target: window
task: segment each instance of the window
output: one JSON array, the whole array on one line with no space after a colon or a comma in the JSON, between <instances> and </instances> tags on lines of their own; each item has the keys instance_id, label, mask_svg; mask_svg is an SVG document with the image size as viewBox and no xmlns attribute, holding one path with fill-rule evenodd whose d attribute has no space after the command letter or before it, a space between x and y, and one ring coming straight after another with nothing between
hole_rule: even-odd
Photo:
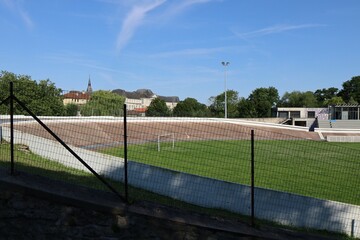
<instances>
[{"instance_id":1,"label":"window","mask_svg":"<svg viewBox=\"0 0 360 240\"><path fill-rule=\"evenodd\" d=\"M335 110L335 118L333 119L336 119L341 120L342 118L342 113L341 108L336 107Z\"/></svg>"},{"instance_id":2,"label":"window","mask_svg":"<svg viewBox=\"0 0 360 240\"><path fill-rule=\"evenodd\" d=\"M288 118L288 112L283 111L279 111L278 113L278 117L281 118Z\"/></svg>"},{"instance_id":3,"label":"window","mask_svg":"<svg viewBox=\"0 0 360 240\"><path fill-rule=\"evenodd\" d=\"M307 118L315 118L315 111L308 111L307 114Z\"/></svg>"},{"instance_id":4,"label":"window","mask_svg":"<svg viewBox=\"0 0 360 240\"><path fill-rule=\"evenodd\" d=\"M359 119L358 118L358 108L356 107L350 107L349 110L348 115L348 119L355 120Z\"/></svg>"},{"instance_id":5,"label":"window","mask_svg":"<svg viewBox=\"0 0 360 240\"><path fill-rule=\"evenodd\" d=\"M300 111L290 111L290 117L293 118L300 118Z\"/></svg>"}]
</instances>

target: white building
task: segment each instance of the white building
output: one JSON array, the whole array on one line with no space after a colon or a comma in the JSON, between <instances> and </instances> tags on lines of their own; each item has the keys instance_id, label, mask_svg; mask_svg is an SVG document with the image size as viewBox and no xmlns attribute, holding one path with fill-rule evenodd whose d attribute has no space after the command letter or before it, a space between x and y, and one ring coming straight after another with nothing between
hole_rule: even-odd
<instances>
[{"instance_id":1,"label":"white building","mask_svg":"<svg viewBox=\"0 0 360 240\"><path fill-rule=\"evenodd\" d=\"M115 89L117 90L113 90L113 92L123 96L127 99L125 99L125 104L127 105L127 109L130 111L141 112L145 112L147 108L155 98L159 97L160 99L164 100L168 108L171 110L176 106L179 101L179 97L173 96L169 97L159 96L153 93L151 90L147 89L139 89L133 92L128 92L124 90L120 89Z\"/></svg>"},{"instance_id":2,"label":"white building","mask_svg":"<svg viewBox=\"0 0 360 240\"><path fill-rule=\"evenodd\" d=\"M310 126L314 123L315 119L322 120L327 120L329 117L329 109L327 108L312 108L290 107L279 107L277 108L276 109L276 117L291 121L292 126L293 125L302 126Z\"/></svg>"}]
</instances>

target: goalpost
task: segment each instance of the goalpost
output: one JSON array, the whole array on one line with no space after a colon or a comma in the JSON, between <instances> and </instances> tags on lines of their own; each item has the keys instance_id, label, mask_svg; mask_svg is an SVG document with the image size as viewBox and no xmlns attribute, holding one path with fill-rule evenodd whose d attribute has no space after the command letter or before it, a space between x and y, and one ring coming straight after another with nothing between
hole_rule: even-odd
<instances>
[{"instance_id":1,"label":"goalpost","mask_svg":"<svg viewBox=\"0 0 360 240\"><path fill-rule=\"evenodd\" d=\"M169 134L161 134L157 136L157 147L159 152L161 149L161 144L162 142L164 146L164 143L168 143L171 144L171 148L174 148L175 146L175 134L173 133Z\"/></svg>"}]
</instances>

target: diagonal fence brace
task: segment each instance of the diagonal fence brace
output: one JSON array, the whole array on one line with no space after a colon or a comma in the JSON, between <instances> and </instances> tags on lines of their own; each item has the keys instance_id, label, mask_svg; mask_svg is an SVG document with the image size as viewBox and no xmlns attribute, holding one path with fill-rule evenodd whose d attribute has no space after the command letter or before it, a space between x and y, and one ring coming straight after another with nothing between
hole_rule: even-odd
<instances>
[{"instance_id":1,"label":"diagonal fence brace","mask_svg":"<svg viewBox=\"0 0 360 240\"><path fill-rule=\"evenodd\" d=\"M13 95L13 99L30 115L52 136L69 152L79 161L94 175L105 185L115 194L119 197L124 201L126 202L126 199L113 187L102 177L95 171L77 154L61 139L48 127L34 114L27 108L25 104L20 101L17 97Z\"/></svg>"}]
</instances>

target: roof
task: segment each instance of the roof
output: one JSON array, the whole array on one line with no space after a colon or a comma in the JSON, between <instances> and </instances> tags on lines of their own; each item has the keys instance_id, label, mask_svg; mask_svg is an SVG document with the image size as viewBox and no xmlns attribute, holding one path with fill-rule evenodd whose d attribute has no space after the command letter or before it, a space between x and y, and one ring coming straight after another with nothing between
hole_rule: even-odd
<instances>
[{"instance_id":1,"label":"roof","mask_svg":"<svg viewBox=\"0 0 360 240\"><path fill-rule=\"evenodd\" d=\"M163 96L158 96L158 97L166 102L171 102L175 103L176 101L176 103L180 101L179 98L180 97L174 96L167 97Z\"/></svg>"},{"instance_id":2,"label":"roof","mask_svg":"<svg viewBox=\"0 0 360 240\"><path fill-rule=\"evenodd\" d=\"M90 99L90 95L89 94L85 92L75 91L70 91L70 92L63 95L64 99L81 99L88 100Z\"/></svg>"},{"instance_id":3,"label":"roof","mask_svg":"<svg viewBox=\"0 0 360 240\"><path fill-rule=\"evenodd\" d=\"M112 92L120 95L130 99L152 98L157 96L149 89L139 89L135 91L131 92L128 92L122 89L116 89L112 91ZM170 96L169 97L165 96L158 96L158 97L166 102L176 102L176 103L180 101L178 96Z\"/></svg>"},{"instance_id":4,"label":"roof","mask_svg":"<svg viewBox=\"0 0 360 240\"><path fill-rule=\"evenodd\" d=\"M341 104L337 105L332 105L332 107L360 107L360 105L358 104Z\"/></svg>"},{"instance_id":5,"label":"roof","mask_svg":"<svg viewBox=\"0 0 360 240\"><path fill-rule=\"evenodd\" d=\"M133 111L140 113L145 113L147 109L148 108L135 108Z\"/></svg>"},{"instance_id":6,"label":"roof","mask_svg":"<svg viewBox=\"0 0 360 240\"><path fill-rule=\"evenodd\" d=\"M136 93L140 95L144 98L150 98L154 96L155 94L149 89L139 89L135 91Z\"/></svg>"},{"instance_id":7,"label":"roof","mask_svg":"<svg viewBox=\"0 0 360 240\"><path fill-rule=\"evenodd\" d=\"M155 95L151 90L147 89L139 89L135 91L131 92L128 92L124 90L120 89L116 89L111 92L118 94L127 98L136 99L147 98L151 98Z\"/></svg>"}]
</instances>

